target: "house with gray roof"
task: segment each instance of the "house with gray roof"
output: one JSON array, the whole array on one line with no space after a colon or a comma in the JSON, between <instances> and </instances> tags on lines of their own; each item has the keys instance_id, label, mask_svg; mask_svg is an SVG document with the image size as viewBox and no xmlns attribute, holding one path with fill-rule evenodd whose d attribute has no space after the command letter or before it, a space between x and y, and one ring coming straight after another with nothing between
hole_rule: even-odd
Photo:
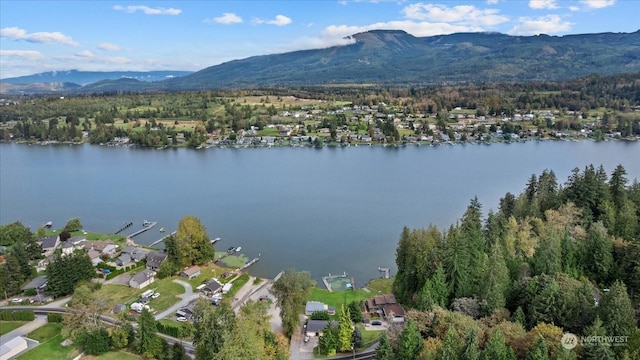
<instances>
[{"instance_id":1,"label":"house with gray roof","mask_svg":"<svg viewBox=\"0 0 640 360\"><path fill-rule=\"evenodd\" d=\"M119 257L114 260L117 266L124 267L129 265L132 261L130 254L126 253L122 253Z\"/></svg>"},{"instance_id":2,"label":"house with gray roof","mask_svg":"<svg viewBox=\"0 0 640 360\"><path fill-rule=\"evenodd\" d=\"M306 324L305 332L307 336L321 336L324 330L329 323L329 321L325 320L309 320ZM331 321L331 327L337 327L339 322L335 321Z\"/></svg>"},{"instance_id":3,"label":"house with gray roof","mask_svg":"<svg viewBox=\"0 0 640 360\"><path fill-rule=\"evenodd\" d=\"M335 308L327 305L321 302L313 301L308 301L305 306L305 315L309 316L311 315L315 312L321 312L326 311L330 315L335 315Z\"/></svg>"},{"instance_id":4,"label":"house with gray roof","mask_svg":"<svg viewBox=\"0 0 640 360\"><path fill-rule=\"evenodd\" d=\"M146 269L136 274L131 278L129 282L129 286L133 288L141 289L147 286L155 281L155 276L154 272Z\"/></svg>"},{"instance_id":5,"label":"house with gray roof","mask_svg":"<svg viewBox=\"0 0 640 360\"><path fill-rule=\"evenodd\" d=\"M162 262L166 259L167 255L167 254L161 251L152 251L147 254L146 259L146 265L147 269L154 271L158 270Z\"/></svg>"},{"instance_id":6,"label":"house with gray roof","mask_svg":"<svg viewBox=\"0 0 640 360\"><path fill-rule=\"evenodd\" d=\"M57 247L58 247L60 243L60 239L58 235L53 235L55 236L50 236L42 238L37 240L38 244L40 245L45 256L46 257L52 255Z\"/></svg>"}]
</instances>

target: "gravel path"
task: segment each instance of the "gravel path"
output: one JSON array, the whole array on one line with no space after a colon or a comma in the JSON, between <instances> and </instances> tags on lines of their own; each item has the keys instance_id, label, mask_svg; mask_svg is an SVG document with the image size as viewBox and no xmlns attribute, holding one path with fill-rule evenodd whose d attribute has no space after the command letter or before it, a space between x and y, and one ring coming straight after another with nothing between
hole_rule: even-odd
<instances>
[{"instance_id":1,"label":"gravel path","mask_svg":"<svg viewBox=\"0 0 640 360\"><path fill-rule=\"evenodd\" d=\"M198 298L199 294L193 292L192 286L187 282L177 279L175 279L172 281L181 285L185 288L185 293L180 295L181 301L164 311L160 313L155 315L155 319L158 320L173 314L178 310L182 308L187 306L190 302Z\"/></svg>"}]
</instances>

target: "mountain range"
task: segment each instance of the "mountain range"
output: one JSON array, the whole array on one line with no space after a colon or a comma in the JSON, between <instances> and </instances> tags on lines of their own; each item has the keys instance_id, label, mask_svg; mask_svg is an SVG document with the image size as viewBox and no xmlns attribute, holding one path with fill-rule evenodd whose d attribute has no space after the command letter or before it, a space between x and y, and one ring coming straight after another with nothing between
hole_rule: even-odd
<instances>
[{"instance_id":1,"label":"mountain range","mask_svg":"<svg viewBox=\"0 0 640 360\"><path fill-rule=\"evenodd\" d=\"M591 74L607 75L640 71L640 30L632 33L608 33L556 36L541 35L533 36L513 36L497 33L461 33L424 37L416 37L400 30L375 30L349 36L350 45L258 56L231 61L180 76L174 71L175 77L159 81L140 81L138 77L103 78L96 82L69 90L83 92L128 91L181 91L231 89L276 86L295 86L341 84L416 85L471 82L563 81ZM13 83L14 79L2 79L2 82ZM38 79L37 75L22 78ZM51 78L42 75L39 79Z\"/></svg>"}]
</instances>

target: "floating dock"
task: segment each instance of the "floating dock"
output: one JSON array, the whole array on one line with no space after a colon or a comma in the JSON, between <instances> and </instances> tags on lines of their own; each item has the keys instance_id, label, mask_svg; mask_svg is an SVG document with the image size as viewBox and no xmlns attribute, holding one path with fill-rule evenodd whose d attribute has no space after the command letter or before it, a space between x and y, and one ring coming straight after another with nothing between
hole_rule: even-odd
<instances>
[{"instance_id":1,"label":"floating dock","mask_svg":"<svg viewBox=\"0 0 640 360\"><path fill-rule=\"evenodd\" d=\"M128 221L130 222L125 222L124 225L114 232L112 234L114 235L119 234L119 233L133 225L133 222Z\"/></svg>"},{"instance_id":2,"label":"floating dock","mask_svg":"<svg viewBox=\"0 0 640 360\"><path fill-rule=\"evenodd\" d=\"M176 231L174 231L169 234L159 239L148 245L150 247L152 247L162 242L169 237L174 235L178 232Z\"/></svg>"},{"instance_id":3,"label":"floating dock","mask_svg":"<svg viewBox=\"0 0 640 360\"><path fill-rule=\"evenodd\" d=\"M238 271L242 271L246 269L254 264L260 260L260 258L258 257L255 258L247 262L245 265L238 269Z\"/></svg>"},{"instance_id":4,"label":"floating dock","mask_svg":"<svg viewBox=\"0 0 640 360\"><path fill-rule=\"evenodd\" d=\"M144 232L149 230L154 227L157 223L158 222L146 222L146 224L142 229L137 231L133 233L128 236L130 238L132 238Z\"/></svg>"}]
</instances>

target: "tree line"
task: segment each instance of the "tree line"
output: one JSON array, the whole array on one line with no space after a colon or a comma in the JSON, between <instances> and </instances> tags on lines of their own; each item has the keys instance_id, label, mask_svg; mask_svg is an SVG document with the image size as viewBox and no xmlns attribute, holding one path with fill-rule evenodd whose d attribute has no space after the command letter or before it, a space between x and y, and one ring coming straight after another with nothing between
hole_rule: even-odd
<instances>
[{"instance_id":1,"label":"tree line","mask_svg":"<svg viewBox=\"0 0 640 360\"><path fill-rule=\"evenodd\" d=\"M637 326L637 315L640 311L640 185L637 180L629 184L624 167L618 165L609 177L604 169L590 165L581 170L576 168L563 185L559 184L553 171L531 176L524 191L518 196L508 193L501 199L498 211L490 211L484 220L480 203L473 199L459 222L443 232L434 226L423 229L403 229L396 252L398 271L392 288L399 302L410 307L407 327L390 332L389 338L381 341L379 359L591 359L638 358L640 354L640 331ZM628 341L622 346L590 346L582 344L570 351L560 344L563 334L568 332L579 336L623 336Z\"/></svg>"}]
</instances>

